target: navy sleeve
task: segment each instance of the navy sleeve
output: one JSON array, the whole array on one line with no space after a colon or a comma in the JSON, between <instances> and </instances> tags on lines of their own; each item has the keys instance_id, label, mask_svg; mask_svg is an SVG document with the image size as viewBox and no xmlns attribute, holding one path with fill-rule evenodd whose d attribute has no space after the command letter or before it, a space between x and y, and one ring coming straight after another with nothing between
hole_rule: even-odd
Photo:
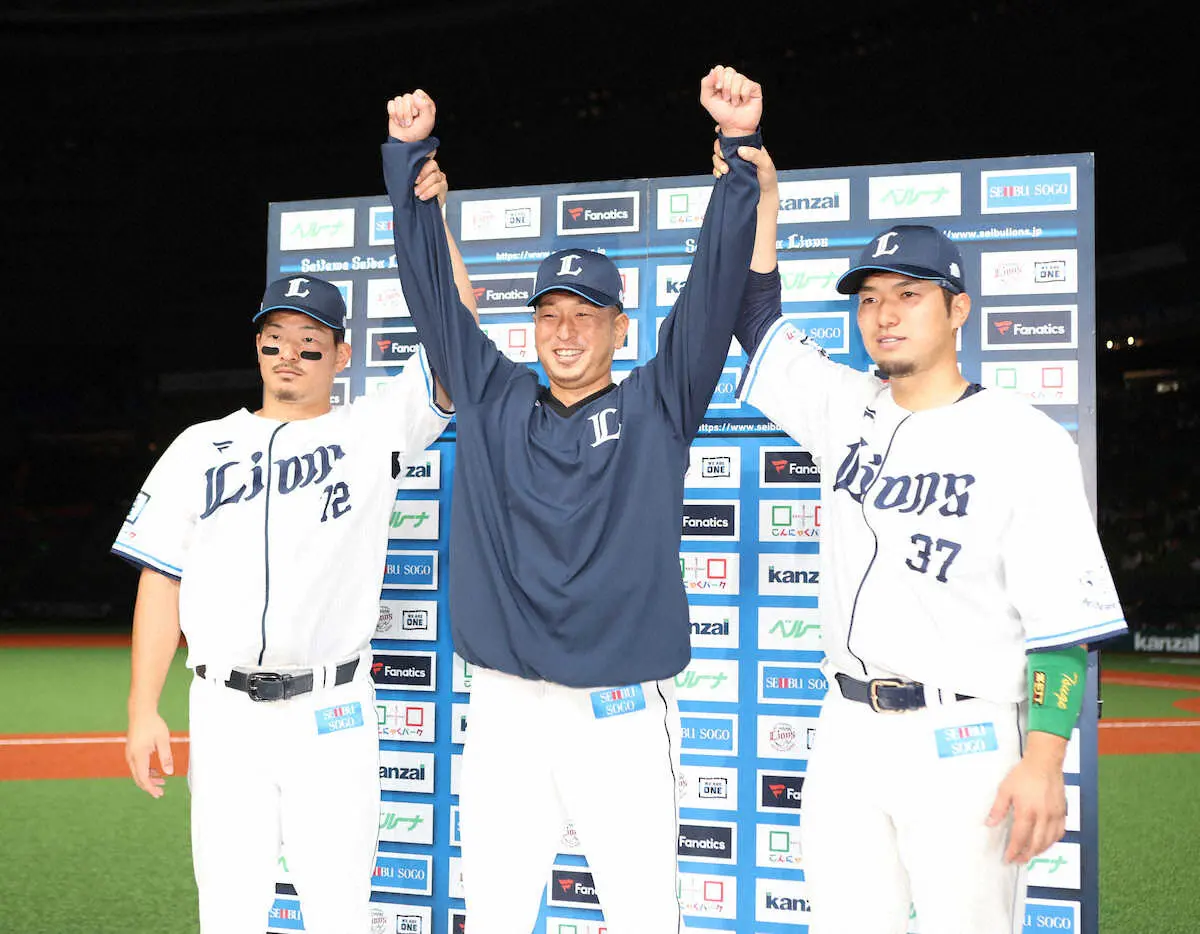
<instances>
[{"instance_id":1,"label":"navy sleeve","mask_svg":"<svg viewBox=\"0 0 1200 934\"><path fill-rule=\"evenodd\" d=\"M681 436L690 443L696 435L728 355L734 321L742 303L754 241L758 195L756 167L736 155L738 145L762 147L761 135L757 133L734 139L720 138L720 146L731 171L715 181L686 285L660 330L657 355L643 368L649 372L672 421Z\"/></svg>"},{"instance_id":2,"label":"navy sleeve","mask_svg":"<svg viewBox=\"0 0 1200 934\"><path fill-rule=\"evenodd\" d=\"M781 300L781 283L778 265L772 271L765 273L750 271L740 311L734 326L734 335L749 359L753 359L758 346L766 332L782 315Z\"/></svg>"},{"instance_id":3,"label":"navy sleeve","mask_svg":"<svg viewBox=\"0 0 1200 934\"><path fill-rule=\"evenodd\" d=\"M449 394L457 411L481 401L491 388L501 385L518 365L507 359L484 333L459 298L438 200L419 201L413 191L417 174L431 152L440 144L435 136L418 142L406 143L391 139L381 146L385 184L393 209L393 230L399 276L406 303L433 370Z\"/></svg>"}]
</instances>

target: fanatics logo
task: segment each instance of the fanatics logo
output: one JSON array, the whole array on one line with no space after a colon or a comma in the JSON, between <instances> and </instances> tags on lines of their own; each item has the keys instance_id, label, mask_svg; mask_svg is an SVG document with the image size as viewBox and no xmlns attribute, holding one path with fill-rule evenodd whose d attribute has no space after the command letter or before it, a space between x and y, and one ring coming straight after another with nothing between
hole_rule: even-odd
<instances>
[{"instance_id":1,"label":"fanatics logo","mask_svg":"<svg viewBox=\"0 0 1200 934\"><path fill-rule=\"evenodd\" d=\"M626 233L637 232L640 228L640 191L558 196L558 234L571 235L597 233Z\"/></svg>"},{"instance_id":2,"label":"fanatics logo","mask_svg":"<svg viewBox=\"0 0 1200 934\"><path fill-rule=\"evenodd\" d=\"M375 654L371 669L371 675L376 684L382 686L431 691L435 689L435 656L433 652L416 652L404 654Z\"/></svg>"},{"instance_id":3,"label":"fanatics logo","mask_svg":"<svg viewBox=\"0 0 1200 934\"><path fill-rule=\"evenodd\" d=\"M1077 343L1076 332L1077 306L1073 305L1055 306L1028 306L993 309L984 308L985 325L982 336L982 349L986 350L1011 348L1032 349L1049 349L1074 348Z\"/></svg>"},{"instance_id":4,"label":"fanatics logo","mask_svg":"<svg viewBox=\"0 0 1200 934\"><path fill-rule=\"evenodd\" d=\"M577 906L582 905L598 905L599 901L592 874L583 870L567 871L552 868L550 883L547 889L547 903L553 905Z\"/></svg>"},{"instance_id":5,"label":"fanatics logo","mask_svg":"<svg viewBox=\"0 0 1200 934\"><path fill-rule=\"evenodd\" d=\"M791 448L763 447L761 453L760 487L818 485L820 481L820 471L810 453L797 447Z\"/></svg>"},{"instance_id":6,"label":"fanatics logo","mask_svg":"<svg viewBox=\"0 0 1200 934\"><path fill-rule=\"evenodd\" d=\"M367 330L367 338L368 358L365 364L370 367L397 366L404 364L418 349L420 345L415 328L405 328L389 329L373 328Z\"/></svg>"},{"instance_id":7,"label":"fanatics logo","mask_svg":"<svg viewBox=\"0 0 1200 934\"><path fill-rule=\"evenodd\" d=\"M800 809L801 805L804 775L799 773L773 773L759 772L760 790L759 811L795 811Z\"/></svg>"}]
</instances>

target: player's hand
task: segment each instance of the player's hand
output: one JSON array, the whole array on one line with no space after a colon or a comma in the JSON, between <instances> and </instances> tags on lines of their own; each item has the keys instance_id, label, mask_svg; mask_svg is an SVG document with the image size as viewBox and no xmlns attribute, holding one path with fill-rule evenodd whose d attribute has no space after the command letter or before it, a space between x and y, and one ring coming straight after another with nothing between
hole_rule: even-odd
<instances>
[{"instance_id":1,"label":"player's hand","mask_svg":"<svg viewBox=\"0 0 1200 934\"><path fill-rule=\"evenodd\" d=\"M717 65L700 82L700 102L720 128L722 133L728 137L749 135L757 130L761 121L763 99L761 86L730 67Z\"/></svg>"},{"instance_id":2,"label":"player's hand","mask_svg":"<svg viewBox=\"0 0 1200 934\"><path fill-rule=\"evenodd\" d=\"M403 142L417 142L425 139L433 132L436 110L433 100L420 88L410 93L398 96L388 101L387 108L389 117L388 130L390 136Z\"/></svg>"},{"instance_id":3,"label":"player's hand","mask_svg":"<svg viewBox=\"0 0 1200 934\"><path fill-rule=\"evenodd\" d=\"M125 758L135 784L154 798L160 798L164 793L165 775L172 775L174 770L168 725L156 712L131 716L125 744ZM161 772L151 767L151 755L157 753Z\"/></svg>"},{"instance_id":4,"label":"player's hand","mask_svg":"<svg viewBox=\"0 0 1200 934\"><path fill-rule=\"evenodd\" d=\"M1027 863L1045 851L1062 837L1065 831L1066 801L1061 759L1056 762L1027 754L1009 773L1001 784L986 822L988 826L997 826L1012 811L1013 821L1004 858L1009 863Z\"/></svg>"},{"instance_id":5,"label":"player's hand","mask_svg":"<svg viewBox=\"0 0 1200 934\"><path fill-rule=\"evenodd\" d=\"M426 201L433 197L437 198L439 205L444 206L448 187L448 181L435 159L436 149L431 152L428 160L422 168L418 175L414 185L414 194L420 201Z\"/></svg>"},{"instance_id":6,"label":"player's hand","mask_svg":"<svg viewBox=\"0 0 1200 934\"><path fill-rule=\"evenodd\" d=\"M778 183L776 168L769 154L765 148L738 146L737 153L739 157L755 165L760 189L760 197L765 194L773 195L777 193ZM715 139L713 146L713 176L719 178L729 172L729 166L722 154L719 139Z\"/></svg>"}]
</instances>

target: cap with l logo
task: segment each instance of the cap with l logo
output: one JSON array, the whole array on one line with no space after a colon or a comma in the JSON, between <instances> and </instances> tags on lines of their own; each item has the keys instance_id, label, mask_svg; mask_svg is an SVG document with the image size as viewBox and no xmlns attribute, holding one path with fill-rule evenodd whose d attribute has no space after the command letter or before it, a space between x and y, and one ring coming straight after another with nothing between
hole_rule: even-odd
<instances>
[{"instance_id":1,"label":"cap with l logo","mask_svg":"<svg viewBox=\"0 0 1200 934\"><path fill-rule=\"evenodd\" d=\"M606 256L600 253L586 250L561 250L551 254L541 262L537 271L534 291L526 305L535 305L538 298L547 292L559 290L573 293L601 307L614 305L623 311L621 299L622 281L615 264Z\"/></svg>"},{"instance_id":2,"label":"cap with l logo","mask_svg":"<svg viewBox=\"0 0 1200 934\"><path fill-rule=\"evenodd\" d=\"M327 281L309 276L293 276L275 280L268 285L258 311L251 319L256 322L264 315L272 311L291 311L304 314L334 330L344 330L346 309L344 300L338 287Z\"/></svg>"},{"instance_id":3,"label":"cap with l logo","mask_svg":"<svg viewBox=\"0 0 1200 934\"><path fill-rule=\"evenodd\" d=\"M926 225L897 225L875 237L860 254L858 263L841 276L835 286L840 294L856 294L861 287L863 280L875 272L889 272L937 282L940 286L955 294L966 291L963 275L962 258L956 245L937 229Z\"/></svg>"}]
</instances>

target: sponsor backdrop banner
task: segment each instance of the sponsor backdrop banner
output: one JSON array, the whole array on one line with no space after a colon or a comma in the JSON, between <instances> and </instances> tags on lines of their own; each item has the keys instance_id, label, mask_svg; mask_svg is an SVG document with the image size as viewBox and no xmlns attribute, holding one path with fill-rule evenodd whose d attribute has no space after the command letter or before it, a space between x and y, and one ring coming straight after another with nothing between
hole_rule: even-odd
<instances>
[{"instance_id":1,"label":"sponsor backdrop banner","mask_svg":"<svg viewBox=\"0 0 1200 934\"><path fill-rule=\"evenodd\" d=\"M678 895L687 927L773 934L804 931L810 910L797 831L806 768L823 696L819 559L822 532L819 475L811 457L758 411L735 400L735 387L747 359L735 341L690 458L679 569L690 601L694 661L675 678L682 718ZM837 359L863 370L871 366L856 329L853 298L837 294L833 284L875 232L899 221L933 223L959 244L974 308L960 339L963 375L990 388L1017 393L1050 414L1076 437L1095 514L1094 167L1091 153L781 171L779 252L785 313ZM394 509L374 648L382 807L372 901L375 932L461 932L465 921L459 867L458 769L468 725L472 670L452 652L445 585L449 507L456 446L453 421L442 438L404 470ZM684 288L712 183L709 175L453 192L444 211L470 271L483 328L506 355L539 371L527 302L538 262L555 249L578 246L605 251L619 267L632 328L614 363L617 380L655 353L659 326ZM352 362L334 388L335 405L372 392L398 372L418 343L396 273L389 204L380 196L271 204L266 277L309 273L336 282L346 298ZM1065 766L1070 808L1066 838L1031 864L1026 930L1097 931L1096 741L1096 660L1092 653L1088 699ZM545 902L535 930L549 934L598 934L604 929L586 860L587 842L567 823L554 867L547 866ZM303 930L303 897L287 881L285 852L270 931Z\"/></svg>"}]
</instances>

